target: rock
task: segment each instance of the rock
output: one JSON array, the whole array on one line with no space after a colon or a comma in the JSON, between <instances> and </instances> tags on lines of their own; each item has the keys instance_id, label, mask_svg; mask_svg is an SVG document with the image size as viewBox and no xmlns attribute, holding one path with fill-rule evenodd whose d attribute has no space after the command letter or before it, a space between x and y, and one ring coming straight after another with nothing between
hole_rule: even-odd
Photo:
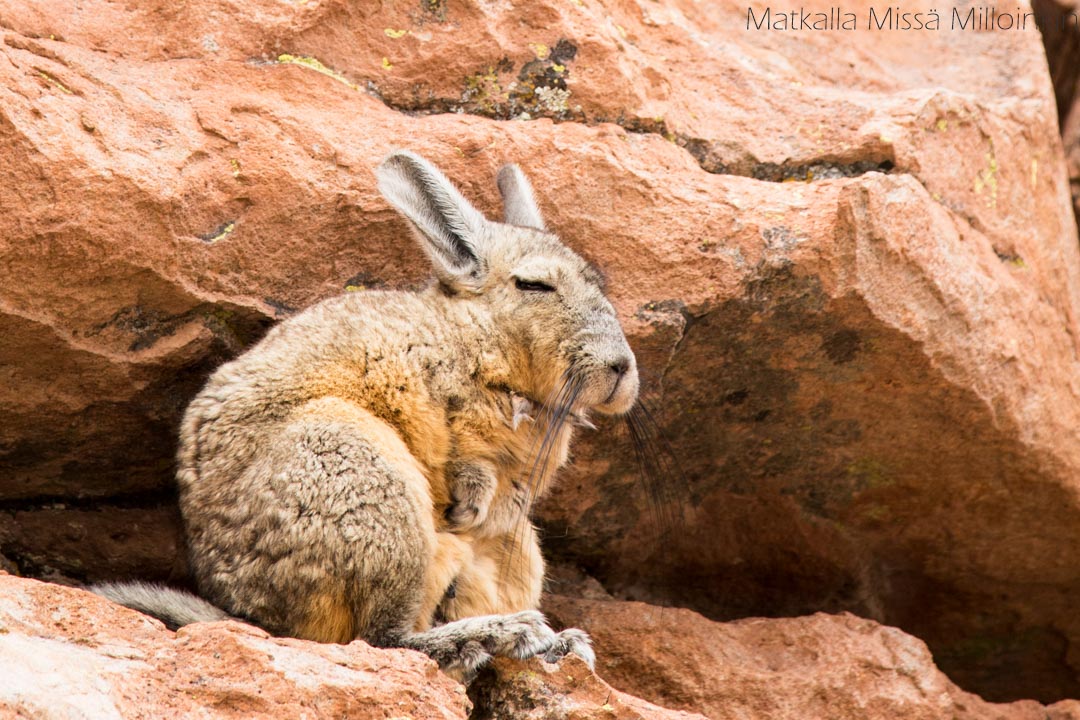
<instances>
[{"instance_id":1,"label":"rock","mask_svg":"<svg viewBox=\"0 0 1080 720\"><path fill-rule=\"evenodd\" d=\"M1068 598L1078 579L1070 567L1080 533L1073 487L1079 458L1068 424L1076 423L1077 373L1074 339L1060 332L1064 324L1023 267L998 257L986 236L956 222L912 177L881 175L812 187L812 198L779 185L726 184L724 205L734 208L769 208L772 217L747 212L717 224L718 247L698 247L700 261L687 275L720 277L741 265L743 274L725 300L679 308L678 299L663 294L639 313L642 322L667 314L659 333L685 323L672 358L664 364L661 427L687 480L681 487L671 460L660 470L660 489L648 493L634 488L634 454L628 443L595 443L545 506L549 548L585 567L616 595L694 607L714 618L851 610L891 623L927 640L942 666L961 683L1001 699L1032 696L1050 700L1077 694L1077 673L1069 649L1078 632ZM1075 239L1057 245L1075 267ZM1019 669L1008 657L1025 657Z\"/></svg>"},{"instance_id":2,"label":"rock","mask_svg":"<svg viewBox=\"0 0 1080 720\"><path fill-rule=\"evenodd\" d=\"M1059 118L1063 127L1072 107L1080 77L1077 64L1080 60L1080 5L1073 0L1032 0L1031 7L1041 21L1039 26L1042 36L1059 113Z\"/></svg>"},{"instance_id":3,"label":"rock","mask_svg":"<svg viewBox=\"0 0 1080 720\"><path fill-rule=\"evenodd\" d=\"M128 508L99 505L86 509L67 507L61 504L0 513L0 544L14 556L19 557L27 572L35 577L74 584L72 578L125 579L137 577L155 581L183 582L187 575L185 556L178 544L181 540L180 517L176 505L153 508ZM0 563L0 569L12 571Z\"/></svg>"},{"instance_id":4,"label":"rock","mask_svg":"<svg viewBox=\"0 0 1080 720\"><path fill-rule=\"evenodd\" d=\"M467 717L471 707L463 687L439 672L434 662L419 653L403 650L376 650L359 641L346 646L273 638L260 630L237 622L199 623L172 633L157 621L76 589L0 575L0 676L0 715L19 717L84 718L151 718L211 715L223 718L265 716L305 718L383 718L393 716L444 720Z\"/></svg>"},{"instance_id":5,"label":"rock","mask_svg":"<svg viewBox=\"0 0 1080 720\"><path fill-rule=\"evenodd\" d=\"M432 659L414 651L375 649L361 641L340 645L270 637L264 631L239 622L194 623L173 633L156 620L114 604L82 590L0 574L0 692L0 716L64 718L152 718L211 714L215 717L375 718L402 717L446 720L450 718L607 718L651 720L701 719L701 715L667 710L609 687L575 656L552 665L535 658L527 662L501 659L485 669L469 690L440 672Z\"/></svg>"},{"instance_id":6,"label":"rock","mask_svg":"<svg viewBox=\"0 0 1080 720\"><path fill-rule=\"evenodd\" d=\"M936 666L925 643L899 630L848 614L776 619L755 618L728 623L714 623L692 611L627 602L574 599L550 595L545 598L545 610L559 621L588 628L597 651L597 673L618 688L670 707L692 708L714 720L742 718L768 718L775 720L827 717L836 720L906 719L995 720L1035 720L1080 718L1080 702L1066 701L1047 707L1028 700L1005 705L988 703L952 684Z\"/></svg>"},{"instance_id":7,"label":"rock","mask_svg":"<svg viewBox=\"0 0 1080 720\"><path fill-rule=\"evenodd\" d=\"M1074 212L1080 217L1080 113L1075 110L1077 91L1080 86L1080 4L1072 0L1033 0L1032 8L1044 21L1041 28L1056 99L1072 193Z\"/></svg>"},{"instance_id":8,"label":"rock","mask_svg":"<svg viewBox=\"0 0 1080 720\"><path fill-rule=\"evenodd\" d=\"M15 575L19 574L17 566L11 561L2 555L0 555L0 571L10 574Z\"/></svg>"},{"instance_id":9,"label":"rock","mask_svg":"<svg viewBox=\"0 0 1080 720\"><path fill-rule=\"evenodd\" d=\"M1080 218L1080 113L1074 109L1068 115L1063 128L1063 138L1065 149L1074 211Z\"/></svg>"},{"instance_id":10,"label":"rock","mask_svg":"<svg viewBox=\"0 0 1080 720\"><path fill-rule=\"evenodd\" d=\"M502 720L584 720L588 719L637 720L704 720L704 716L694 713L669 710L614 689L595 674L580 659L571 656L554 665L536 659L528 661L498 658L485 667L469 687L469 696L479 710L473 718L498 718Z\"/></svg>"},{"instance_id":11,"label":"rock","mask_svg":"<svg viewBox=\"0 0 1080 720\"><path fill-rule=\"evenodd\" d=\"M535 2L506 13L499 5L464 2L362 6L337 0L289 4L268 0L68 4L8 1L0 14L0 153L9 168L0 221L0 551L29 573L54 571L81 581L139 573L180 579L178 526L169 517L176 422L208 372L294 310L346 288L417 286L428 271L401 223L376 192L371 169L388 150L405 144L436 161L487 213L498 215L494 170L507 159L527 168L549 221L571 245L602 266L647 378L645 395L682 471L666 458L652 495L637 486L632 446L613 421L577 449L577 466L541 513L551 555L587 569L616 596L680 603L716 618L851 610L900 627L926 641L949 676L992 699L1080 697L1080 628L1070 599L1080 587L1080 440L1080 256L1044 52L1034 31L869 31L861 7L859 31L793 32L747 29L747 7L733 2ZM127 526L138 516L139 533L82 541L80 533ZM62 516L70 532L49 529Z\"/></svg>"}]
</instances>

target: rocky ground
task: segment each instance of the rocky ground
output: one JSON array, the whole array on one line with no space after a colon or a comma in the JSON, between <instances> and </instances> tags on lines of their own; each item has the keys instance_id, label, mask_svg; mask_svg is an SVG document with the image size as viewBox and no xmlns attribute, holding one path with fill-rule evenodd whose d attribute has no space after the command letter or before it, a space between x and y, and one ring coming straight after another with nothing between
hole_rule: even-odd
<instances>
[{"instance_id":1,"label":"rocky ground","mask_svg":"<svg viewBox=\"0 0 1080 720\"><path fill-rule=\"evenodd\" d=\"M1080 113L1075 111L1079 33L1005 30L868 31L863 8L857 32L748 30L746 4L684 0L545 0L516 4L434 0L373 5L335 0L207 0L129 3L0 0L0 348L0 552L21 576L79 582L128 577L187 582L171 475L177 418L210 370L297 309L336 292L422 284L425 262L375 188L372 169L391 148L408 147L432 159L487 213L499 213L493 173L506 160L526 168L551 227L602 268L641 365L658 428L659 480L642 486L625 428L609 421L577 448L575 465L541 511L547 553L558 563L549 613L597 637L600 678L641 699L714 717L1069 717L1076 704L1037 706L1080 696L1080 436L1080 254L1071 188L1080 187ZM546 712L575 717L661 713L582 671L501 663L465 697L416 656L273 640L233 625L197 627L176 634L73 590L4 577L0 660L27 676L24 654L52 658L105 714L158 716L157 707L269 712L256 695L318 716L365 711L381 685L346 693L385 665L414 716ZM0 682L7 708L49 708L84 697L35 672L36 692ZM226 645L252 685L197 670ZM1040 17L1068 17L1071 2L1035 2ZM951 14L954 4L907 3L905 10ZM135 667L146 681L120 682Z\"/></svg>"},{"instance_id":2,"label":"rocky ground","mask_svg":"<svg viewBox=\"0 0 1080 720\"><path fill-rule=\"evenodd\" d=\"M550 615L588 624L600 655L596 675L574 656L555 665L498 659L466 688L442 674L428 657L408 650L375 650L359 640L346 646L276 638L240 622L198 623L172 633L159 622L78 589L0 574L0 716L20 718L159 718L163 717L414 718L437 720L480 718L600 720L669 720L827 717L837 719L1066 720L1080 718L1080 702L1066 701L1047 707L1030 700L994 705L956 687L935 666L924 643L896 629L848 614L716 623L693 612L621 601L548 597Z\"/></svg>"}]
</instances>

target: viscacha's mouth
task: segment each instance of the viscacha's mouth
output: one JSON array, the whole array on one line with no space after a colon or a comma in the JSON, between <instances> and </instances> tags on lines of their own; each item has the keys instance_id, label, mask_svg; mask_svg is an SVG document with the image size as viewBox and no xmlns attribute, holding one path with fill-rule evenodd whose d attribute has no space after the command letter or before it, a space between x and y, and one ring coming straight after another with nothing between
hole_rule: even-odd
<instances>
[{"instance_id":1,"label":"viscacha's mouth","mask_svg":"<svg viewBox=\"0 0 1080 720\"><path fill-rule=\"evenodd\" d=\"M510 391L512 413L511 426L516 431L522 422L535 422L538 417L554 417L561 414L554 408L548 407L525 394L514 391ZM565 414L571 425L588 429L596 429L595 425L588 419L587 410L571 410Z\"/></svg>"}]
</instances>

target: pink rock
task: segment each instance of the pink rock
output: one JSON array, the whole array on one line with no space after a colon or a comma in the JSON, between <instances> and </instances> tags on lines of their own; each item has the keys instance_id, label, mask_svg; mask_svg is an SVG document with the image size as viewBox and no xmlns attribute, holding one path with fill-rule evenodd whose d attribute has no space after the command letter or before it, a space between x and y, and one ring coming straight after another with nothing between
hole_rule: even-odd
<instances>
[{"instance_id":1,"label":"pink rock","mask_svg":"<svg viewBox=\"0 0 1080 720\"><path fill-rule=\"evenodd\" d=\"M988 703L954 685L937 669L925 643L895 628L847 614L778 619L757 618L717 624L691 611L626 602L546 597L545 609L560 621L588 627L597 650L597 672L613 686L670 707L692 708L715 720L742 718L866 720L876 719L1033 720L1080 718L1080 702L1068 701L1046 707L1030 701L1001 704Z\"/></svg>"},{"instance_id":2,"label":"pink rock","mask_svg":"<svg viewBox=\"0 0 1080 720\"><path fill-rule=\"evenodd\" d=\"M174 634L157 621L115 605L85 591L0 575L0 715L18 717L162 718L211 714L215 717L375 718L410 717L444 720L467 717L470 707L464 688L438 671L434 662L419 653L402 650L376 650L359 641L345 646L272 638L261 630L236 622L194 624Z\"/></svg>"},{"instance_id":3,"label":"pink rock","mask_svg":"<svg viewBox=\"0 0 1080 720\"><path fill-rule=\"evenodd\" d=\"M173 633L157 621L77 589L0 575L0 717L141 718L212 716L216 718L284 717L295 718L417 718L445 720L472 716L516 718L617 718L621 720L701 720L701 715L665 709L611 688L576 657L554 665L537 660L495 662L469 689L476 709L462 686L437 670L434 661L414 651L375 649L358 640L345 646L271 637L257 628L238 622L196 623Z\"/></svg>"},{"instance_id":4,"label":"pink rock","mask_svg":"<svg viewBox=\"0 0 1080 720\"><path fill-rule=\"evenodd\" d=\"M623 720L705 720L704 716L697 713L667 709L615 689L587 668L584 662L575 657L568 657L555 666L538 660L520 661L499 657L479 675L469 688L469 696L486 717L506 718L510 720L547 720L555 717L561 720L600 720L604 718Z\"/></svg>"}]
</instances>

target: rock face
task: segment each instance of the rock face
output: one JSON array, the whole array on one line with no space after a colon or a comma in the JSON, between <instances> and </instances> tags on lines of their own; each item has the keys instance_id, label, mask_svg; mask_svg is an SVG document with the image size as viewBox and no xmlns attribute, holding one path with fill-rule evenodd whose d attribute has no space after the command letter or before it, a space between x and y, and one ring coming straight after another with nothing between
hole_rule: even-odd
<instances>
[{"instance_id":1,"label":"rock face","mask_svg":"<svg viewBox=\"0 0 1080 720\"><path fill-rule=\"evenodd\" d=\"M376 650L359 641L344 647L269 637L261 630L236 622L194 624L173 634L157 621L115 605L84 591L0 575L0 715L7 717L98 718L220 717L363 718L409 717L444 720L467 717L471 708L463 687L441 673L433 661L420 654L403 650Z\"/></svg>"},{"instance_id":2,"label":"rock face","mask_svg":"<svg viewBox=\"0 0 1080 720\"><path fill-rule=\"evenodd\" d=\"M623 720L706 720L705 716L694 713L668 710L613 688L588 669L583 661L571 656L554 666L534 660L527 662L503 658L496 659L482 671L468 688L477 709L472 718L496 718L510 720Z\"/></svg>"},{"instance_id":3,"label":"rock face","mask_svg":"<svg viewBox=\"0 0 1080 720\"><path fill-rule=\"evenodd\" d=\"M786 619L750 619L724 624L712 622L692 611L607 600L582 600L548 595L544 608L555 618L589 627L598 653L597 672L619 688L671 707L694 708L714 720L743 718L865 720L903 718L907 720L946 718L957 720L1063 720L1080 717L1080 703L1071 700L1048 707L1029 701L994 705L956 687L935 666L925 643L896 629L850 615L816 615Z\"/></svg>"},{"instance_id":4,"label":"rock face","mask_svg":"<svg viewBox=\"0 0 1080 720\"><path fill-rule=\"evenodd\" d=\"M345 646L269 637L265 632L238 622L196 623L173 633L157 621L78 589L0 575L0 717L27 717L117 719L212 716L216 718L411 718L434 720L471 717L636 720L704 720L703 716L665 709L613 689L575 658L552 665L537 660L496 662L469 688L475 702L466 697L466 688L439 672L435 663L422 654L406 650L378 650L358 641Z\"/></svg>"},{"instance_id":5,"label":"rock face","mask_svg":"<svg viewBox=\"0 0 1080 720\"><path fill-rule=\"evenodd\" d=\"M1078 720L1080 703L1068 701L1047 708L1031 701L996 706L958 689L935 668L924 643L898 630L849 615L714 623L693 612L617 601L547 597L546 608L555 618L591 627L598 651L598 676L572 656L556 665L500 659L488 666L467 689L440 673L430 659L408 650L376 650L359 641L344 646L268 637L264 632L238 622L196 623L173 633L154 620L80 590L0 574L0 715L18 717L94 718L229 717L364 718L410 717L426 719L475 718L587 720L724 720L728 718L881 718L975 720ZM705 715L666 709L634 695L668 706L699 710Z\"/></svg>"},{"instance_id":6,"label":"rock face","mask_svg":"<svg viewBox=\"0 0 1080 720\"><path fill-rule=\"evenodd\" d=\"M1074 211L1080 216L1080 114L1075 107L1080 87L1080 4L1073 0L1033 0L1032 7L1044 20L1042 28L1051 77L1057 101L1073 198Z\"/></svg>"},{"instance_id":7,"label":"rock face","mask_svg":"<svg viewBox=\"0 0 1080 720\"><path fill-rule=\"evenodd\" d=\"M493 217L499 212L493 173L506 160L525 166L549 221L570 244L603 267L646 376L646 395L665 441L645 441L660 479L648 492L637 484L633 446L617 422L603 423L542 513L550 553L589 571L618 596L682 604L715 619L850 610L924 638L943 669L963 687L995 699L1080 697L1080 626L1072 599L1080 588L1080 256L1050 77L1036 30L949 30L952 6L906 3L905 10L943 13L940 30L872 30L864 7L853 31L769 31L736 2L536 2L514 8L471 2L366 5L334 0L287 4L272 0L118 3L12 2L0 4L0 154L8 177L0 204L0 551L26 574L87 580L132 576L183 582L185 574L171 485L175 427L184 406L213 367L253 342L276 319L336 291L423 283L427 269L400 221L375 192L372 169L390 148L407 146L431 158Z\"/></svg>"}]
</instances>

